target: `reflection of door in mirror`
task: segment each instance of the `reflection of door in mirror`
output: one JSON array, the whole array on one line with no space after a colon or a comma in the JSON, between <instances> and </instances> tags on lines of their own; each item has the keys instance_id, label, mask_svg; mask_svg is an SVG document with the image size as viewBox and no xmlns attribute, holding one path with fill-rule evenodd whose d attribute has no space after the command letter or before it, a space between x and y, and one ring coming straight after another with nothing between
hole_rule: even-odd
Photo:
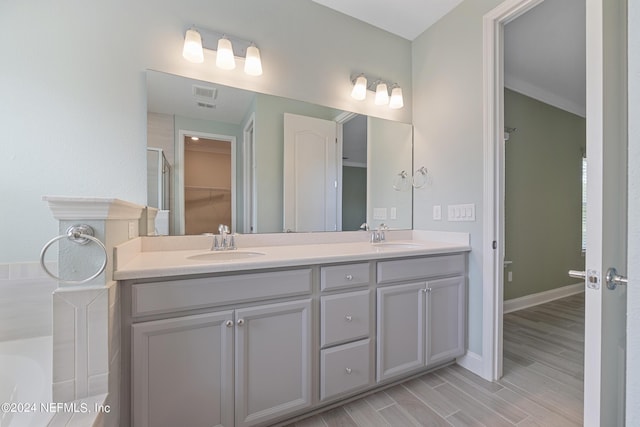
<instances>
[{"instance_id":1,"label":"reflection of door in mirror","mask_svg":"<svg viewBox=\"0 0 640 427\"><path fill-rule=\"evenodd\" d=\"M284 113L284 230L296 232L325 231L338 231L338 193L337 189L338 163L337 155L336 122L292 114Z\"/></svg>"},{"instance_id":2,"label":"reflection of door in mirror","mask_svg":"<svg viewBox=\"0 0 640 427\"><path fill-rule=\"evenodd\" d=\"M220 223L233 227L232 221L231 174L231 141L184 136L184 196L185 234L215 233Z\"/></svg>"},{"instance_id":3,"label":"reflection of door in mirror","mask_svg":"<svg viewBox=\"0 0 640 427\"><path fill-rule=\"evenodd\" d=\"M353 115L342 123L342 196L342 231L355 231L360 229L361 225L367 221L367 117L363 115Z\"/></svg>"}]
</instances>

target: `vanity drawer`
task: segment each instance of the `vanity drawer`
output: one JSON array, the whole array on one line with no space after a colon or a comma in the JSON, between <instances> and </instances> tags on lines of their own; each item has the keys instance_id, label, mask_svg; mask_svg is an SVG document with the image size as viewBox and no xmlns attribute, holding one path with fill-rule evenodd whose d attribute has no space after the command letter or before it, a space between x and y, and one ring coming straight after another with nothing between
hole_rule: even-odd
<instances>
[{"instance_id":1,"label":"vanity drawer","mask_svg":"<svg viewBox=\"0 0 640 427\"><path fill-rule=\"evenodd\" d=\"M368 284L370 280L370 272L369 263L354 263L342 265L323 267L321 269L321 291Z\"/></svg>"},{"instance_id":2,"label":"vanity drawer","mask_svg":"<svg viewBox=\"0 0 640 427\"><path fill-rule=\"evenodd\" d=\"M306 294L311 293L311 269L300 269L286 271L231 275L226 276L156 282L137 284L132 285L132 313L133 317L167 313L222 305L246 301Z\"/></svg>"},{"instance_id":3,"label":"vanity drawer","mask_svg":"<svg viewBox=\"0 0 640 427\"><path fill-rule=\"evenodd\" d=\"M323 347L345 341L368 337L370 332L370 290L359 291L326 296L322 296L320 301L321 311L321 346Z\"/></svg>"},{"instance_id":4,"label":"vanity drawer","mask_svg":"<svg viewBox=\"0 0 640 427\"><path fill-rule=\"evenodd\" d=\"M377 283L380 284L392 282L458 274L464 274L465 270L465 256L462 254L394 260L382 261L377 264Z\"/></svg>"},{"instance_id":5,"label":"vanity drawer","mask_svg":"<svg viewBox=\"0 0 640 427\"><path fill-rule=\"evenodd\" d=\"M370 339L353 342L329 349L321 350L321 357L320 365L321 373L321 384L320 399L325 400L346 392L353 391L359 388L367 386L371 383L371 362Z\"/></svg>"}]
</instances>

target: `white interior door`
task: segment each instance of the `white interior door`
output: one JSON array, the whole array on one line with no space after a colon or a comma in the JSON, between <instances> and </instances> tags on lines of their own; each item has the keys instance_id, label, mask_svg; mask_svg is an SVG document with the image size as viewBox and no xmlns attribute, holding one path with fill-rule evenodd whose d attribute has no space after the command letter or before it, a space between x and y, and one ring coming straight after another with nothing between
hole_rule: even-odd
<instances>
[{"instance_id":1,"label":"white interior door","mask_svg":"<svg viewBox=\"0 0 640 427\"><path fill-rule=\"evenodd\" d=\"M614 290L608 289L605 278L608 268L615 267L626 276L627 266L626 246L627 224L627 173L626 68L626 2L622 0L587 0L587 230L585 311L584 426L624 426L626 335L626 286L619 286Z\"/></svg>"},{"instance_id":2,"label":"white interior door","mask_svg":"<svg viewBox=\"0 0 640 427\"><path fill-rule=\"evenodd\" d=\"M338 163L337 159L336 122L309 117L285 113L284 118L284 230L299 232L324 231L337 231L337 179Z\"/></svg>"}]
</instances>

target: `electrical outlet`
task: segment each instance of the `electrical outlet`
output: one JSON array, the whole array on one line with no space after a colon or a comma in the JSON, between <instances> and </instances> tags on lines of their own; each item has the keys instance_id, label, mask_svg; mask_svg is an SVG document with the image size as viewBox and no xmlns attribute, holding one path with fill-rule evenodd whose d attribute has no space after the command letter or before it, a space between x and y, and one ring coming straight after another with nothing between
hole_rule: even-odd
<instances>
[{"instance_id":1,"label":"electrical outlet","mask_svg":"<svg viewBox=\"0 0 640 427\"><path fill-rule=\"evenodd\" d=\"M396 220L397 218L397 211L396 207L391 207L390 210L390 219L392 220Z\"/></svg>"},{"instance_id":2,"label":"electrical outlet","mask_svg":"<svg viewBox=\"0 0 640 427\"><path fill-rule=\"evenodd\" d=\"M512 271L509 271L507 276L508 276L507 280L508 282L512 282L513 278L513 274Z\"/></svg>"},{"instance_id":3,"label":"electrical outlet","mask_svg":"<svg viewBox=\"0 0 640 427\"><path fill-rule=\"evenodd\" d=\"M135 237L136 231L135 226L135 222L131 221L128 224L128 238L131 239Z\"/></svg>"}]
</instances>

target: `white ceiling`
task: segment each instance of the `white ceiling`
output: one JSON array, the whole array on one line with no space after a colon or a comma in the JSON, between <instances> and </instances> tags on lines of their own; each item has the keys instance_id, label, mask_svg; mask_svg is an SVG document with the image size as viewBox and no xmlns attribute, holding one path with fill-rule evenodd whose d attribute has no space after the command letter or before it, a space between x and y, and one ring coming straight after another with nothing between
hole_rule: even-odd
<instances>
[{"instance_id":1,"label":"white ceiling","mask_svg":"<svg viewBox=\"0 0 640 427\"><path fill-rule=\"evenodd\" d=\"M585 0L546 0L533 9L505 26L505 86L539 100L579 115L585 116L585 64ZM459 4L462 0L394 0L392 7L386 0L311 0L412 41L423 32Z\"/></svg>"},{"instance_id":2,"label":"white ceiling","mask_svg":"<svg viewBox=\"0 0 640 427\"><path fill-rule=\"evenodd\" d=\"M458 5L463 0L395 0L391 3L387 0L311 0L335 10L412 41L429 27Z\"/></svg>"}]
</instances>

